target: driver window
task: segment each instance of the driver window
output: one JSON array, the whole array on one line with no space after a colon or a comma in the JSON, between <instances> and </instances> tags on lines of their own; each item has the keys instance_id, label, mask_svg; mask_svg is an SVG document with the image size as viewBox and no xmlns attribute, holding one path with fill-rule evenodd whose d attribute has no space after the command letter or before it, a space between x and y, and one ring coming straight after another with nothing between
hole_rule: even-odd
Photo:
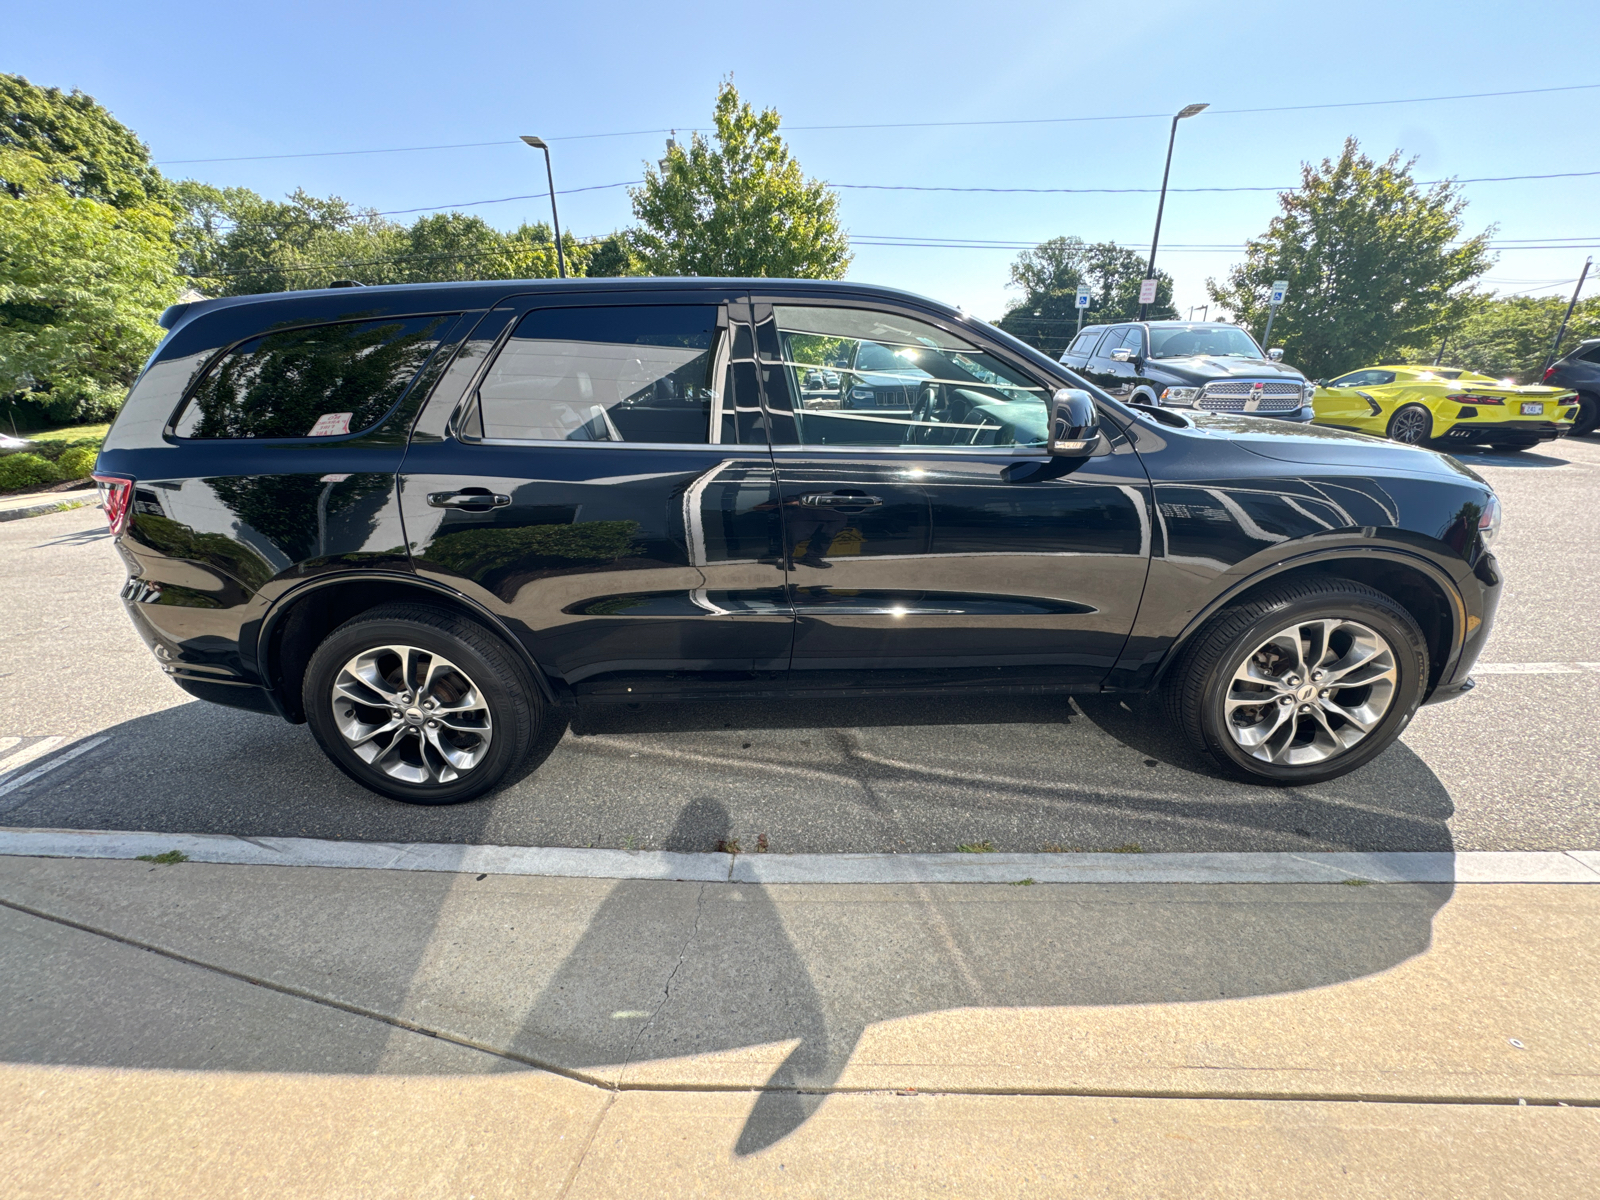
<instances>
[{"instance_id":1,"label":"driver window","mask_svg":"<svg viewBox=\"0 0 1600 1200\"><path fill-rule=\"evenodd\" d=\"M720 311L716 305L645 305L539 309L525 315L493 363L477 394L484 438L547 441L600 441L667 444L707 444Z\"/></svg>"},{"instance_id":2,"label":"driver window","mask_svg":"<svg viewBox=\"0 0 1600 1200\"><path fill-rule=\"evenodd\" d=\"M1047 391L974 345L930 324L895 314L858 309L776 306L775 314L782 368L768 376L769 404L782 407L776 384L786 385L800 445L993 447L1043 446L1047 439Z\"/></svg>"}]
</instances>

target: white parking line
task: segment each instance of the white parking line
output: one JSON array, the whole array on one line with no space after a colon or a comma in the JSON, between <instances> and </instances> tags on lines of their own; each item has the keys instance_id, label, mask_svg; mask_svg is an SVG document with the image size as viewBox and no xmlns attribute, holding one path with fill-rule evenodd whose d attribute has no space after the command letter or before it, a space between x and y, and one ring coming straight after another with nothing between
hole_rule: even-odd
<instances>
[{"instance_id":1,"label":"white parking line","mask_svg":"<svg viewBox=\"0 0 1600 1200\"><path fill-rule=\"evenodd\" d=\"M100 736L83 742L56 758L35 769L17 777L0 776L7 781L0 785L0 798L65 764L109 740L109 736ZM57 745L62 738L46 739Z\"/></svg>"},{"instance_id":2,"label":"white parking line","mask_svg":"<svg viewBox=\"0 0 1600 1200\"><path fill-rule=\"evenodd\" d=\"M1226 853L910 854L770 855L414 843L380 843L280 837L242 838L228 835L107 831L0 829L0 856L124 859L178 852L195 862L260 866L323 867L630 880L672 880L755 884L1072 883L1543 883L1600 884L1600 851L1327 853L1255 852Z\"/></svg>"},{"instance_id":3,"label":"white parking line","mask_svg":"<svg viewBox=\"0 0 1600 1200\"><path fill-rule=\"evenodd\" d=\"M14 776L17 769L49 752L65 740L64 736L48 736L39 739L28 746L0 759L0 783ZM0 748L8 749L21 743L22 737L8 737L0 741Z\"/></svg>"}]
</instances>

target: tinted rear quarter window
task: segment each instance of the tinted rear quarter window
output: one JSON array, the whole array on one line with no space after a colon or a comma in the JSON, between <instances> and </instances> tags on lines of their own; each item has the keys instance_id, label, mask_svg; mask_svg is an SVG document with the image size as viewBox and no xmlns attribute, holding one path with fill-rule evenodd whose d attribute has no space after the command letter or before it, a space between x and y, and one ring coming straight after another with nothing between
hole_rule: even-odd
<instances>
[{"instance_id":1,"label":"tinted rear quarter window","mask_svg":"<svg viewBox=\"0 0 1600 1200\"><path fill-rule=\"evenodd\" d=\"M1097 329L1085 332L1077 337L1069 348L1067 354L1073 356L1087 356L1102 333Z\"/></svg>"},{"instance_id":2,"label":"tinted rear quarter window","mask_svg":"<svg viewBox=\"0 0 1600 1200\"><path fill-rule=\"evenodd\" d=\"M396 405L438 345L442 331L455 319L453 315L323 324L270 332L241 343L221 357L193 390L173 428L177 437L201 439L299 438L342 435L371 429Z\"/></svg>"},{"instance_id":3,"label":"tinted rear quarter window","mask_svg":"<svg viewBox=\"0 0 1600 1200\"><path fill-rule=\"evenodd\" d=\"M1600 343L1597 344L1582 351L1577 357L1586 362L1600 364Z\"/></svg>"}]
</instances>

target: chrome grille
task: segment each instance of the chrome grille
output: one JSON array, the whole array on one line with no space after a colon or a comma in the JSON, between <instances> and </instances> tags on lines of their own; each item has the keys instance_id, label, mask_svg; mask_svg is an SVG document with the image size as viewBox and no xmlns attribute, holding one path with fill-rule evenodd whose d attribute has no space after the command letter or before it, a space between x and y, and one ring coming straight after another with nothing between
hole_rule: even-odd
<instances>
[{"instance_id":1,"label":"chrome grille","mask_svg":"<svg viewBox=\"0 0 1600 1200\"><path fill-rule=\"evenodd\" d=\"M1262 389L1259 400L1252 411L1260 413L1292 411L1301 407L1303 391L1302 385L1289 381L1228 380L1209 383L1204 386L1197 405L1202 409L1215 412L1244 413L1253 388L1259 385Z\"/></svg>"}]
</instances>

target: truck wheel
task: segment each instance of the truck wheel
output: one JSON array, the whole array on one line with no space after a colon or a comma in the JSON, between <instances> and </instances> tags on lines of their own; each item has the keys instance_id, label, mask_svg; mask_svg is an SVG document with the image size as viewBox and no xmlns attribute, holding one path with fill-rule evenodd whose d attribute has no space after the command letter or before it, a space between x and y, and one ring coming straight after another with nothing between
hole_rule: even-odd
<instances>
[{"instance_id":1,"label":"truck wheel","mask_svg":"<svg viewBox=\"0 0 1600 1200\"><path fill-rule=\"evenodd\" d=\"M322 749L342 771L369 789L405 803L435 805L456 803L479 797L513 775L526 758L545 707L536 685L508 647L480 626L449 611L419 604L392 604L360 614L331 633L315 651L306 672L302 698L309 726Z\"/></svg>"},{"instance_id":2,"label":"truck wheel","mask_svg":"<svg viewBox=\"0 0 1600 1200\"><path fill-rule=\"evenodd\" d=\"M1283 786L1311 784L1335 778L1369 762L1392 744L1420 705L1429 676L1427 642L1413 617L1392 598L1366 585L1334 576L1291 583L1221 611L1196 635L1164 684L1168 715L1192 745L1232 775L1246 781Z\"/></svg>"}]
</instances>

